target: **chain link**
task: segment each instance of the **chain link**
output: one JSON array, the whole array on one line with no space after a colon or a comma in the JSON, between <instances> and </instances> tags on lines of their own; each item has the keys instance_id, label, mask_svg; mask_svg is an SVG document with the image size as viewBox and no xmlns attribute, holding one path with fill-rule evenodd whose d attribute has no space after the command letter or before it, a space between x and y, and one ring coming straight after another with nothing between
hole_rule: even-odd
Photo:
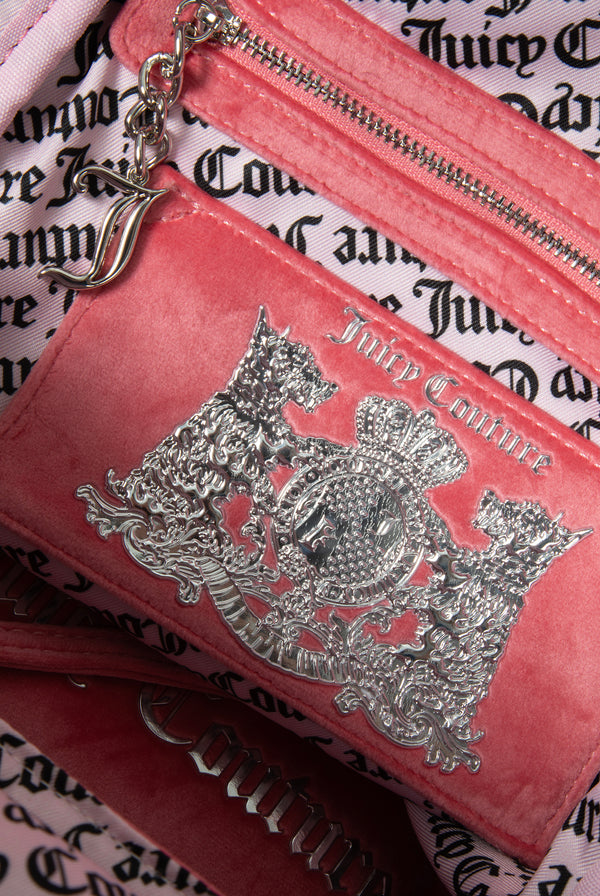
<instances>
[{"instance_id":1,"label":"chain link","mask_svg":"<svg viewBox=\"0 0 600 896\"><path fill-rule=\"evenodd\" d=\"M125 130L134 143L134 160L127 173L127 178L134 184L141 186L146 185L151 170L169 155L171 143L167 128L169 110L178 99L182 85L186 54L196 45L209 39L219 31L223 20L211 3L194 0L182 0L177 7L173 18L174 36L174 53L158 52L148 57L141 66L138 78L138 98L125 117ZM197 8L191 21L181 21L180 16L189 5ZM153 155L148 152L148 147L154 148ZM157 81L165 86L155 87Z\"/></svg>"},{"instance_id":2,"label":"chain link","mask_svg":"<svg viewBox=\"0 0 600 896\"><path fill-rule=\"evenodd\" d=\"M138 97L126 115L125 129L133 143L133 161L124 177L111 168L90 164L77 171L73 179L73 187L78 192L88 192L90 177L100 179L123 194L114 200L103 219L91 265L85 274L76 274L55 264L46 264L39 273L70 289L78 290L96 288L112 281L124 270L132 254L141 225L152 204L166 193L168 189L150 189L147 184L151 170L170 154L171 142L167 127L169 110L177 100L181 90L186 55L194 46L215 36L227 44L235 41L242 20L232 14L225 0L181 0L173 18L174 36L174 53L158 52L148 57L141 66L138 78ZM180 22L181 14L190 6L194 7L193 15ZM110 248L110 262L106 254Z\"/></svg>"}]
</instances>

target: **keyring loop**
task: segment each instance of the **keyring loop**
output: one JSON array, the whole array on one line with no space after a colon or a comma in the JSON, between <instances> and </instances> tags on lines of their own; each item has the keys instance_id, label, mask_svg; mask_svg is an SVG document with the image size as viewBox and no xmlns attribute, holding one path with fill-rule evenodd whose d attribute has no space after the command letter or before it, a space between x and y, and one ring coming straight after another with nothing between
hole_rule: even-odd
<instances>
[{"instance_id":1,"label":"keyring loop","mask_svg":"<svg viewBox=\"0 0 600 896\"><path fill-rule=\"evenodd\" d=\"M173 18L173 25L176 31L183 24L184 31L188 50L193 46L209 39L217 32L221 24L221 20L214 6L205 0L198 4L198 0L181 0L176 9ZM190 4L198 7L192 22L180 23L181 14ZM200 24L204 30L199 30Z\"/></svg>"}]
</instances>

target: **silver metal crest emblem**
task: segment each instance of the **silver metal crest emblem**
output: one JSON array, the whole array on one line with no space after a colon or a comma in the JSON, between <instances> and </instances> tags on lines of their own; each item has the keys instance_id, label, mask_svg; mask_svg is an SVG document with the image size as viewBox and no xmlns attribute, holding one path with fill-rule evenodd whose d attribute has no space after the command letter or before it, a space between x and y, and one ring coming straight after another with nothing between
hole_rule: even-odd
<instances>
[{"instance_id":1,"label":"silver metal crest emblem","mask_svg":"<svg viewBox=\"0 0 600 896\"><path fill-rule=\"evenodd\" d=\"M194 605L206 590L226 623L248 648L268 662L295 675L337 685L335 704L343 714L360 709L375 728L398 745L425 748L426 762L448 772L461 764L476 772L480 759L471 747L484 733L470 730L472 719L487 690L529 588L555 560L589 531L570 532L536 503L501 501L491 490L484 493L474 525L489 536L489 546L480 552L456 545L446 524L430 506L425 492L462 476L469 464L451 434L439 427L430 409L414 413L404 401L368 396L356 409L356 445L348 446L296 434L283 415L284 406L292 401L309 413L333 395L337 385L324 379L309 349L270 328L262 309L248 348L224 391L216 393L189 419L144 456L142 465L120 480L111 469L105 483L109 501L92 484L79 487L76 495L88 502L87 518L104 538L118 531L131 558L153 574L177 581L179 601Z\"/></svg>"}]
</instances>

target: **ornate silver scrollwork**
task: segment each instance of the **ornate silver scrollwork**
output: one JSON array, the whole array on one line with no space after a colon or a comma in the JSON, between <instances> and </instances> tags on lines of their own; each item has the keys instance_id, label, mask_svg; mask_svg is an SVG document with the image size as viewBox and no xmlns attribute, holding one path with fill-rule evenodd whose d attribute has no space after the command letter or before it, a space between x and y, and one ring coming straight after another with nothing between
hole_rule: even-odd
<instances>
[{"instance_id":1,"label":"ornate silver scrollwork","mask_svg":"<svg viewBox=\"0 0 600 896\"><path fill-rule=\"evenodd\" d=\"M439 427L431 410L414 411L403 401L367 396L356 409L356 445L350 446L296 434L282 414L289 401L310 412L333 395L337 386L324 379L309 349L270 328L262 310L248 349L225 389L212 396L198 411L145 456L140 467L121 480L111 470L107 475L108 500L90 483L76 492L87 503L87 517L103 537L120 531L126 550L144 569L177 582L180 601L195 604L205 589L230 629L252 652L289 673L338 686L334 703L343 714L360 709L375 728L397 745L425 748L426 762L451 772L459 763L476 772L480 759L471 747L482 735L471 727L480 700L485 696L527 592L555 560L590 531L570 532L536 503L502 501L491 491L484 492L474 524L489 536L489 546L480 552L455 544L448 527L427 501L427 491L460 478L468 468L467 460L450 433Z\"/></svg>"}]
</instances>

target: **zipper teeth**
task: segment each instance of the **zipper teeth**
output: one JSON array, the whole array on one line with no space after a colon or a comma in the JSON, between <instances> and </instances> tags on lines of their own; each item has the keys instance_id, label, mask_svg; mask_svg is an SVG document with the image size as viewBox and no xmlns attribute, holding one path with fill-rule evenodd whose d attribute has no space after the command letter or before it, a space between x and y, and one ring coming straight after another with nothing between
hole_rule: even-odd
<instances>
[{"instance_id":1,"label":"zipper teeth","mask_svg":"<svg viewBox=\"0 0 600 896\"><path fill-rule=\"evenodd\" d=\"M400 130L328 80L273 45L247 28L243 28L235 34L227 36L226 43L239 48L248 55L305 91L321 98L324 103L332 106L383 141L438 178L443 180L525 235L600 288L600 260L592 258L523 208L503 195L498 196L497 191L454 164Z\"/></svg>"}]
</instances>

